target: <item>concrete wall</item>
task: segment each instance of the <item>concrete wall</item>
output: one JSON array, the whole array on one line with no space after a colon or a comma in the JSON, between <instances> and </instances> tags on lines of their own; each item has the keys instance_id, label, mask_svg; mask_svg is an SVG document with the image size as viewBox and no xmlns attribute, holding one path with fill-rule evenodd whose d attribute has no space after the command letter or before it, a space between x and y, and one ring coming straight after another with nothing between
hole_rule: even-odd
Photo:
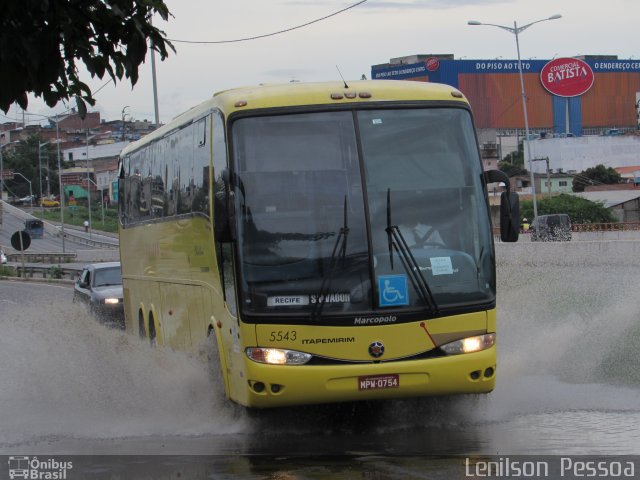
<instances>
[{"instance_id":1,"label":"concrete wall","mask_svg":"<svg viewBox=\"0 0 640 480\"><path fill-rule=\"evenodd\" d=\"M566 138L535 139L531 141L531 152L532 158L549 158L549 168L554 172L561 168L565 173L571 171L580 172L600 164L610 167L635 166L640 165L640 135L619 135L617 136L589 136ZM533 162L532 168L535 173L546 173L546 162Z\"/></svg>"}]
</instances>

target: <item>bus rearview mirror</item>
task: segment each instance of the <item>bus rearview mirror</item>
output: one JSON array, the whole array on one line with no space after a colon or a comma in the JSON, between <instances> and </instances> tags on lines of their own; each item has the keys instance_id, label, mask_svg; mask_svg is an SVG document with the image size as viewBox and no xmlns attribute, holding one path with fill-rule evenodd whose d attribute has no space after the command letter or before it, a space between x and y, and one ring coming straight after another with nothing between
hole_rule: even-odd
<instances>
[{"instance_id":1,"label":"bus rearview mirror","mask_svg":"<svg viewBox=\"0 0 640 480\"><path fill-rule=\"evenodd\" d=\"M514 192L504 192L501 194L500 211L500 234L502 242L515 242L518 240L520 227L519 223L520 211L518 194Z\"/></svg>"}]
</instances>

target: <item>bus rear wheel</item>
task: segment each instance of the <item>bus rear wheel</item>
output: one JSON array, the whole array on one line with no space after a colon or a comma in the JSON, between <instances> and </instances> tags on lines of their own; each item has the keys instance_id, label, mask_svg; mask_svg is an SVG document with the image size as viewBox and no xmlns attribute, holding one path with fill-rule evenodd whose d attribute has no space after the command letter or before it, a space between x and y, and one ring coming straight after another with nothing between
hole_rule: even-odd
<instances>
[{"instance_id":1,"label":"bus rear wheel","mask_svg":"<svg viewBox=\"0 0 640 480\"><path fill-rule=\"evenodd\" d=\"M143 340L146 336L146 332L144 326L144 319L142 311L139 311L139 338Z\"/></svg>"},{"instance_id":2,"label":"bus rear wheel","mask_svg":"<svg viewBox=\"0 0 640 480\"><path fill-rule=\"evenodd\" d=\"M157 344L155 325L153 314L150 311L149 318L149 338L151 347L155 347Z\"/></svg>"}]
</instances>

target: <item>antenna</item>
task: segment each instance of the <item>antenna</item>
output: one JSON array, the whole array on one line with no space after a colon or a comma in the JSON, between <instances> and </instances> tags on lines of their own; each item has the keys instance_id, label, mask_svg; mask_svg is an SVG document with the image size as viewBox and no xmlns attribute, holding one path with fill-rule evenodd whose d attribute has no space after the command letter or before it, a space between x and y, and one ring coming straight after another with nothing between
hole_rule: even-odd
<instances>
[{"instance_id":1,"label":"antenna","mask_svg":"<svg viewBox=\"0 0 640 480\"><path fill-rule=\"evenodd\" d=\"M336 64L336 68L344 84L344 88L346 89L350 88L349 87L342 74L338 66Z\"/></svg>"}]
</instances>

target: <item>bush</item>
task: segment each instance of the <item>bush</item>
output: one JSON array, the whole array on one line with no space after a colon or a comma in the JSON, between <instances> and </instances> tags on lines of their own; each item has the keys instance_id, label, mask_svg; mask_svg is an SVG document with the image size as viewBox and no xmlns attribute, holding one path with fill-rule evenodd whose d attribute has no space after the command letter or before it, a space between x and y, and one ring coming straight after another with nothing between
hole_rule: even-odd
<instances>
[{"instance_id":1,"label":"bush","mask_svg":"<svg viewBox=\"0 0 640 480\"><path fill-rule=\"evenodd\" d=\"M15 276L15 270L11 267L0 265L0 276L8 276L10 277Z\"/></svg>"},{"instance_id":2,"label":"bush","mask_svg":"<svg viewBox=\"0 0 640 480\"><path fill-rule=\"evenodd\" d=\"M614 223L618 221L611 211L601 203L597 202L593 202L579 196L566 194L561 194L550 198L545 198L538 200L537 205L538 214L540 215L564 213L569 215L571 222L575 224L596 223ZM520 208L520 213L523 218L533 219L533 208L531 200L522 200Z\"/></svg>"},{"instance_id":3,"label":"bush","mask_svg":"<svg viewBox=\"0 0 640 480\"><path fill-rule=\"evenodd\" d=\"M60 279L63 277L63 273L62 268L58 265L54 265L49 268L49 273L50 277L56 279Z\"/></svg>"}]
</instances>

